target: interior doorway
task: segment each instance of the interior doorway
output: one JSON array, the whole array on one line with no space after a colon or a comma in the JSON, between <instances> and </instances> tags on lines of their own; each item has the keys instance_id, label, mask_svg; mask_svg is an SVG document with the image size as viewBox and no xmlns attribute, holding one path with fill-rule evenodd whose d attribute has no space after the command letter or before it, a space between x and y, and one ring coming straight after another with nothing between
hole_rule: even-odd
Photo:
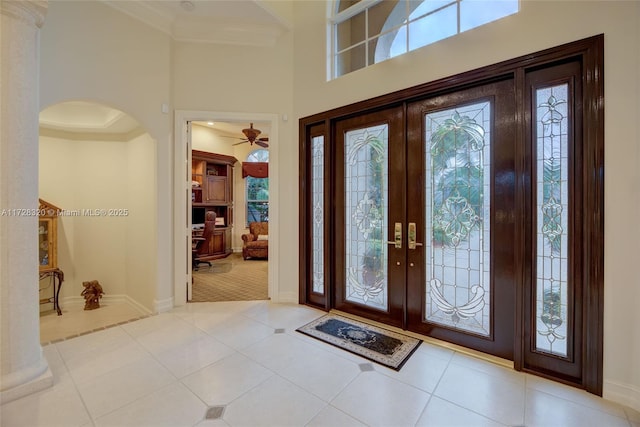
<instances>
[{"instance_id":1,"label":"interior doorway","mask_svg":"<svg viewBox=\"0 0 640 427\"><path fill-rule=\"evenodd\" d=\"M233 122L193 121L191 125L192 142L191 159L191 176L192 182L190 206L193 238L192 263L192 302L246 301L268 299L268 260L269 179L268 170L270 122ZM263 221L265 230L260 232L266 240L257 241L250 226L255 221ZM249 250L257 246L259 250Z\"/></svg>"},{"instance_id":2,"label":"interior doorway","mask_svg":"<svg viewBox=\"0 0 640 427\"><path fill-rule=\"evenodd\" d=\"M192 186L191 153L193 146L192 122L213 122L240 123L265 122L269 124L270 130L270 139L275 142L270 149L270 167L269 178L270 182L269 203L270 207L269 224L270 229L269 242L268 277L268 294L271 300L277 300L278 290L277 252L278 238L277 232L278 228L277 222L278 216L277 207L279 195L277 189L278 175L277 171L278 155L278 115L274 114L254 113L242 113L187 111L177 110L176 114L175 177L175 240L182 244L176 244L175 255L176 264L175 291L175 305L181 305L190 300L192 289L192 246L191 201ZM238 222L236 214L234 222L236 226L244 225ZM237 205L234 201L235 211L237 211Z\"/></svg>"}]
</instances>

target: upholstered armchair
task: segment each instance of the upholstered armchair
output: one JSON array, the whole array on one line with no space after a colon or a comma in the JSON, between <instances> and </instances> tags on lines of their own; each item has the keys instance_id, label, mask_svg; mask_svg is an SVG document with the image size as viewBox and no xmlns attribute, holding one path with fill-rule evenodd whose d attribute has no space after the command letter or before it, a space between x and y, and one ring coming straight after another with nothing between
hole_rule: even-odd
<instances>
[{"instance_id":1,"label":"upholstered armchair","mask_svg":"<svg viewBox=\"0 0 640 427\"><path fill-rule=\"evenodd\" d=\"M242 234L243 246L242 253L245 260L249 258L268 258L268 222L251 222L249 225L249 234Z\"/></svg>"}]
</instances>

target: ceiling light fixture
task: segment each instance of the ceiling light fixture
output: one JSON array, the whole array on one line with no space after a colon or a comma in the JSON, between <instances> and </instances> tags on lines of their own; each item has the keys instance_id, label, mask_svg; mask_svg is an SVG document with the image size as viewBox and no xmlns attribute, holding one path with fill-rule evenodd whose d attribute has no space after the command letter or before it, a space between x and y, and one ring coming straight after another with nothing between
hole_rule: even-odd
<instances>
[{"instance_id":1,"label":"ceiling light fixture","mask_svg":"<svg viewBox=\"0 0 640 427\"><path fill-rule=\"evenodd\" d=\"M214 122L210 121L206 123L208 124L207 125L211 126L214 125Z\"/></svg>"}]
</instances>

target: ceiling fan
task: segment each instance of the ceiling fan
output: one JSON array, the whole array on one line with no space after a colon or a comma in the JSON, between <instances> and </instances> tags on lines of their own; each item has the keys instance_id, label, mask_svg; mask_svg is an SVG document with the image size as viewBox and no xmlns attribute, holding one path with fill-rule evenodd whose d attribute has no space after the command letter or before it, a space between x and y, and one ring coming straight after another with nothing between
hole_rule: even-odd
<instances>
[{"instance_id":1,"label":"ceiling fan","mask_svg":"<svg viewBox=\"0 0 640 427\"><path fill-rule=\"evenodd\" d=\"M257 138L261 134L261 130L253 128L253 123L250 123L250 127L242 130L242 132L246 138L238 138L244 140L232 145L237 145L249 142L252 146L255 142L255 144L265 148L269 146L268 142L270 138L266 137Z\"/></svg>"}]
</instances>

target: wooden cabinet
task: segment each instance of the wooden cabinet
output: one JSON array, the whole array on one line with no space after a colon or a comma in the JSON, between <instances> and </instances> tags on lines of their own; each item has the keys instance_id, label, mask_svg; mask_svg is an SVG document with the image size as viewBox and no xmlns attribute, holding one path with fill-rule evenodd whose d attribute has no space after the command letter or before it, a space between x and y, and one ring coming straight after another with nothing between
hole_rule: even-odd
<instances>
[{"instance_id":1,"label":"wooden cabinet","mask_svg":"<svg viewBox=\"0 0 640 427\"><path fill-rule=\"evenodd\" d=\"M204 193L204 203L229 203L230 199L228 178L219 176L206 176L206 184L204 188L206 188L206 193Z\"/></svg>"},{"instance_id":2,"label":"wooden cabinet","mask_svg":"<svg viewBox=\"0 0 640 427\"><path fill-rule=\"evenodd\" d=\"M38 237L39 271L57 268L57 219L59 208L39 198L39 204Z\"/></svg>"},{"instance_id":3,"label":"wooden cabinet","mask_svg":"<svg viewBox=\"0 0 640 427\"><path fill-rule=\"evenodd\" d=\"M40 270L52 268L57 268L57 250L55 242L56 238L56 228L54 218L40 218L38 224L38 237L39 259L39 268Z\"/></svg>"},{"instance_id":4,"label":"wooden cabinet","mask_svg":"<svg viewBox=\"0 0 640 427\"><path fill-rule=\"evenodd\" d=\"M212 237L207 244L206 251L198 255L198 258L204 261L226 257L232 253L231 240L231 227L219 227L215 229ZM193 231L193 237L202 237L204 231L200 229Z\"/></svg>"},{"instance_id":5,"label":"wooden cabinet","mask_svg":"<svg viewBox=\"0 0 640 427\"><path fill-rule=\"evenodd\" d=\"M208 244L208 253L207 258L212 259L228 256L232 252L231 241L231 232L233 225L233 166L237 161L235 157L200 151L192 150L192 222L195 226L202 225L207 211L212 211L216 213L217 222L213 237ZM201 234L201 230L194 229L194 235Z\"/></svg>"},{"instance_id":6,"label":"wooden cabinet","mask_svg":"<svg viewBox=\"0 0 640 427\"><path fill-rule=\"evenodd\" d=\"M213 237L211 241L211 254L227 254L227 248L225 240L225 232L227 231L228 227L225 229L221 229L214 231Z\"/></svg>"}]
</instances>

